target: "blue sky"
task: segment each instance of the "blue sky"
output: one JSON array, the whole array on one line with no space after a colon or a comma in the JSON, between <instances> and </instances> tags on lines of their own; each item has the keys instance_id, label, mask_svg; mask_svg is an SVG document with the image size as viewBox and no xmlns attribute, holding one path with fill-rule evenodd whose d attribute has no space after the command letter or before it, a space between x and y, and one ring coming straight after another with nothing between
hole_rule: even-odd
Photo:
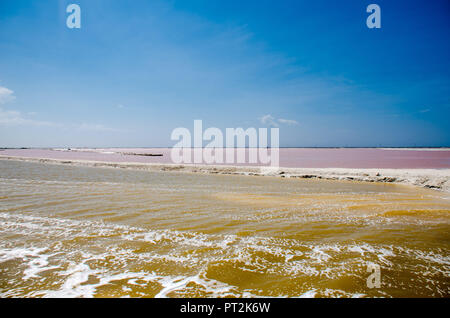
<instances>
[{"instance_id":1,"label":"blue sky","mask_svg":"<svg viewBox=\"0 0 450 318\"><path fill-rule=\"evenodd\" d=\"M421 1L351 1L234 1L190 0L156 1L150 0L116 1L110 0L52 1L0 0L0 147L95 147L128 146L132 147L171 146L170 133L176 127L193 128L193 119L202 119L204 127L280 127L280 146L450 146L450 18L450 4L447 0ZM71 2L81 6L81 29L66 28L66 8ZM366 6L376 2L381 8L381 29L367 29Z\"/></svg>"}]
</instances>

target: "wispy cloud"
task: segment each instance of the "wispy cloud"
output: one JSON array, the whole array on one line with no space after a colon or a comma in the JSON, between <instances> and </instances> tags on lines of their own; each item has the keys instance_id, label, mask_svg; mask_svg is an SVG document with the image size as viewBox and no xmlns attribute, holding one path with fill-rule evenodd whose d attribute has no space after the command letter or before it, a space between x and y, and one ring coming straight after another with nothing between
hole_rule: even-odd
<instances>
[{"instance_id":1,"label":"wispy cloud","mask_svg":"<svg viewBox=\"0 0 450 318\"><path fill-rule=\"evenodd\" d=\"M274 126L272 127L277 127L279 126L274 117L269 114L268 114L259 118L260 122L265 125Z\"/></svg>"},{"instance_id":2,"label":"wispy cloud","mask_svg":"<svg viewBox=\"0 0 450 318\"><path fill-rule=\"evenodd\" d=\"M14 92L11 90L5 87L0 86L0 104L4 104L15 99Z\"/></svg>"},{"instance_id":3,"label":"wispy cloud","mask_svg":"<svg viewBox=\"0 0 450 318\"><path fill-rule=\"evenodd\" d=\"M82 131L107 132L126 132L123 130L109 127L102 124L89 123L73 124L66 124L57 122L47 121L38 120L29 118L23 114L19 111L13 110L5 110L0 107L0 126L24 126L45 127L49 127L69 129L74 129ZM30 116L34 116L37 114L34 112L30 112L26 114Z\"/></svg>"},{"instance_id":4,"label":"wispy cloud","mask_svg":"<svg viewBox=\"0 0 450 318\"><path fill-rule=\"evenodd\" d=\"M45 126L58 127L62 127L63 125L54 122L42 121L26 118L21 112L13 110L5 110L0 107L0 125L9 126L27 125L30 126Z\"/></svg>"},{"instance_id":5,"label":"wispy cloud","mask_svg":"<svg viewBox=\"0 0 450 318\"><path fill-rule=\"evenodd\" d=\"M295 120L285 119L280 118L279 120L278 118L278 122L282 124L292 125L296 125L300 124Z\"/></svg>"},{"instance_id":6,"label":"wispy cloud","mask_svg":"<svg viewBox=\"0 0 450 318\"><path fill-rule=\"evenodd\" d=\"M33 118L29 118L29 116L35 117L37 114L37 112L28 112L24 114L19 111L15 110L6 110L0 107L0 125L5 126L40 126L61 128L72 129L76 129L84 131L111 132L119 131L123 131L118 129L111 128L101 124L84 123L78 124L65 124L57 122L37 120ZM8 88L0 86L0 104L4 104L15 99L14 92ZM116 107L121 108L125 108L121 103Z\"/></svg>"},{"instance_id":7,"label":"wispy cloud","mask_svg":"<svg viewBox=\"0 0 450 318\"><path fill-rule=\"evenodd\" d=\"M76 126L77 129L85 131L89 131L106 132L118 132L123 130L121 130L117 129L105 126L106 125L98 124L83 123L81 124Z\"/></svg>"},{"instance_id":8,"label":"wispy cloud","mask_svg":"<svg viewBox=\"0 0 450 318\"><path fill-rule=\"evenodd\" d=\"M299 124L296 120L279 118L279 119L274 118L272 115L268 114L259 118L260 122L265 125L276 127L279 127L279 124L288 125L297 125Z\"/></svg>"}]
</instances>

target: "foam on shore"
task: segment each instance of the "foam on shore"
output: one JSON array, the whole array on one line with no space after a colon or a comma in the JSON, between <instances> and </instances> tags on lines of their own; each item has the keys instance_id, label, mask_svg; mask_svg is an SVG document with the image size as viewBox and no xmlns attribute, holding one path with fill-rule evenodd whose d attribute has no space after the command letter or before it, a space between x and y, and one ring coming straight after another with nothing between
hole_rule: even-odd
<instances>
[{"instance_id":1,"label":"foam on shore","mask_svg":"<svg viewBox=\"0 0 450 318\"><path fill-rule=\"evenodd\" d=\"M311 282L331 281L346 277L365 282L366 278L366 267L367 262L379 264L385 273L403 271L422 274L415 276L415 282L397 281L385 274L385 283L394 284L393 288L412 288L403 285L421 282L441 298L448 294L443 277L449 277L450 259L445 249L437 248L424 250L389 244L371 244L363 242L331 242L315 243L286 238L246 237L235 235L219 235L169 230L156 230L92 221L85 221L2 212L0 216L0 234L40 237L39 241L18 246L12 246L6 242L0 242L0 263L11 271L12 266L16 269L16 274L8 277L8 288L0 288L0 297L100 297L108 295L138 297L148 296L157 297L288 297L362 297L366 288L355 288L352 292L327 287L318 283L315 288ZM241 288L221 275L225 269L256 277L262 277L300 279L301 283L289 296L282 290L262 291L256 287ZM405 260L400 264L396 263L398 259ZM145 249L138 248L145 245Z\"/></svg>"}]
</instances>

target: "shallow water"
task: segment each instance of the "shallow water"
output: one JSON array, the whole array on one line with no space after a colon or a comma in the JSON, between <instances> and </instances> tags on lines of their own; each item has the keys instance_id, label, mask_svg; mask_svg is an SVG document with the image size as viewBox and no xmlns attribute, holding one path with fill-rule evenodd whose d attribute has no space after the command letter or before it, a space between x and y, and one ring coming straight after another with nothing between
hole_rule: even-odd
<instances>
[{"instance_id":1,"label":"shallow water","mask_svg":"<svg viewBox=\"0 0 450 318\"><path fill-rule=\"evenodd\" d=\"M384 149L380 148L279 148L279 163L281 167L300 168L348 168L352 169L359 168L375 168L414 169L418 168L425 169L450 169L450 148L436 148L432 149L420 148L411 149L401 148ZM152 163L159 163L168 164L173 163L171 157L172 148L132 148L74 149L70 151L59 149L39 149L0 149L0 156L5 156L35 158L43 158L65 160L82 160L111 162ZM249 149L245 150L247 161L240 164L235 161L234 165L254 166L265 165L249 163ZM130 153L147 154L160 154L163 156L152 156L130 155Z\"/></svg>"},{"instance_id":2,"label":"shallow water","mask_svg":"<svg viewBox=\"0 0 450 318\"><path fill-rule=\"evenodd\" d=\"M232 296L347 297L362 296L403 297L407 296L448 297L450 293L450 195L440 192L401 185L260 177L136 171L110 168L94 168L0 160L0 297L43 297L221 297ZM368 264L380 265L381 288L367 287Z\"/></svg>"}]
</instances>

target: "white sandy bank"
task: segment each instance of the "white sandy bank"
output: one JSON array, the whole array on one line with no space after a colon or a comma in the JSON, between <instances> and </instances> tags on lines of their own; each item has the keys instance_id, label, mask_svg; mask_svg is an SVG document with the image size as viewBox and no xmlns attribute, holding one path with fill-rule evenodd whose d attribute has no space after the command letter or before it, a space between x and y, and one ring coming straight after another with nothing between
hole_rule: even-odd
<instances>
[{"instance_id":1,"label":"white sandy bank","mask_svg":"<svg viewBox=\"0 0 450 318\"><path fill-rule=\"evenodd\" d=\"M372 182L383 182L407 184L439 190L450 193L450 169L360 169L338 168L282 168L239 166L211 165L192 165L145 163L115 162L55 159L5 156L0 154L0 159L7 160L19 160L24 161L57 164L68 164L77 166L104 167L129 169L153 171L171 171L197 173L222 174L248 175L259 176L274 176L290 178L316 178L334 180L348 180Z\"/></svg>"}]
</instances>

